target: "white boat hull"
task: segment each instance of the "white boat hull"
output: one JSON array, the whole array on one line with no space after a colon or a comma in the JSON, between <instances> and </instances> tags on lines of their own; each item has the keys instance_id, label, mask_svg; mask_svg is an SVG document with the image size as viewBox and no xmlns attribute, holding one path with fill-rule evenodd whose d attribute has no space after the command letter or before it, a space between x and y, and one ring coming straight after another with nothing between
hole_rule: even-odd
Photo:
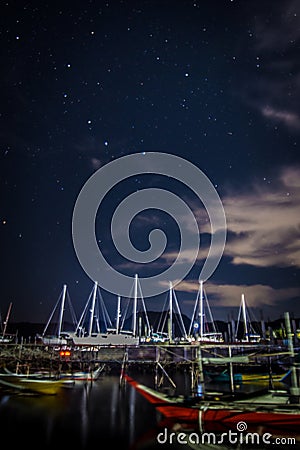
<instances>
[{"instance_id":1,"label":"white boat hull","mask_svg":"<svg viewBox=\"0 0 300 450\"><path fill-rule=\"evenodd\" d=\"M131 345L135 345L135 346L139 345L139 338L131 335L121 334L100 333L98 334L94 334L90 336L78 337L80 336L72 335L71 337L73 341L74 345L83 346L106 346Z\"/></svg>"}]
</instances>

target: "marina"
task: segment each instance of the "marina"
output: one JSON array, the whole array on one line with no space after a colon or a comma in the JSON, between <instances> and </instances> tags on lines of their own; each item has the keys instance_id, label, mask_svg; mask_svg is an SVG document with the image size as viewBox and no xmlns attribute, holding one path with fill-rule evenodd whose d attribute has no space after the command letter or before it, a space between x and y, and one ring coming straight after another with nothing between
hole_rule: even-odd
<instances>
[{"instance_id":1,"label":"marina","mask_svg":"<svg viewBox=\"0 0 300 450\"><path fill-rule=\"evenodd\" d=\"M3 342L0 346L0 419L8 431L18 426L20 433L31 433L31 448L49 449L57 446L63 436L68 436L68 444L80 450L86 450L97 442L107 446L116 445L129 450L168 447L169 437L173 436L171 444L175 450L184 446L174 438L185 436L185 448L243 448L243 440L252 433L259 445L252 447L246 443L245 448L267 448L270 443L278 443L277 448L284 448L287 442L293 443L293 448L300 448L300 437L298 431L300 420L300 400L298 364L300 349L295 346L291 330L289 314L285 313L285 321L288 340L279 346L249 341L228 343L196 340L190 341L172 341L148 342L138 336L136 345L107 345L91 343L87 340L78 345L68 338L65 342L36 340L32 343L24 342ZM234 444L228 440L228 433L235 433L242 441ZM245 424L249 434L236 433L240 423ZM21 434L14 436L12 442L17 446L21 445ZM210 441L203 446L195 445L210 434ZM268 445L263 445L260 440L269 435ZM225 433L227 437L221 445L216 445Z\"/></svg>"},{"instance_id":2,"label":"marina","mask_svg":"<svg viewBox=\"0 0 300 450\"><path fill-rule=\"evenodd\" d=\"M300 92L300 0L140 1L28 2L5 1L0 4L2 21L1 172L1 204L0 227L1 257L0 334L0 418L2 447L36 450L248 450L300 450Z\"/></svg>"},{"instance_id":3,"label":"marina","mask_svg":"<svg viewBox=\"0 0 300 450\"><path fill-rule=\"evenodd\" d=\"M132 371L140 373L151 373L156 387L160 388L166 381L169 386L174 386L173 378L177 373L184 374L189 381L192 393L196 395L199 389L199 385L205 381L221 384L224 389L233 392L239 389L241 385L251 384L260 387L267 387L282 386L282 382L290 384L292 375L291 367L297 367L292 364L290 348L284 347L259 346L251 344L228 345L224 344L192 344L142 344L135 346L120 345L116 346L71 347L67 349L63 346L46 346L39 344L8 344L0 346L0 354L1 368L0 383L4 387L8 380L13 388L13 379L7 375L20 374L23 378L37 375L62 381L69 380L95 380L100 367L102 375L113 374L119 376L121 383L123 374Z\"/></svg>"},{"instance_id":4,"label":"marina","mask_svg":"<svg viewBox=\"0 0 300 450\"><path fill-rule=\"evenodd\" d=\"M291 321L289 313L285 313L283 328L285 339L277 342L267 338L263 331L259 334L254 328L244 294L241 295L241 301L237 321L231 321L230 334L221 333L214 320L203 282L199 281L199 287L194 304L193 313L187 325L174 289L171 283L161 312L156 314L156 322L150 319L143 297L137 273L133 280L132 291L127 299L118 297L115 317L112 321L97 281L95 282L78 319L65 283L42 332L37 333L32 341L21 338L15 339L5 339L12 305L11 303L4 324L0 349L0 369L14 373L29 374L43 372L49 376L60 378L66 373L91 373L100 366L106 374L114 371L119 374L133 367L143 371L149 370L155 373L155 377L169 377L168 373L184 371L190 375L191 389L196 389L197 382L205 376L216 381L227 383L233 392L235 383L258 382L271 384L276 381L284 380L292 372L295 385L298 374L294 360L299 361L298 337L295 333L295 321ZM66 320L67 309L70 314Z\"/></svg>"},{"instance_id":5,"label":"marina","mask_svg":"<svg viewBox=\"0 0 300 450\"><path fill-rule=\"evenodd\" d=\"M191 378L189 373L183 370L170 371L170 380L166 375L163 382L156 384L154 372L131 366L126 371L129 375L124 376L120 383L120 371L103 371L96 380L78 380L71 386L61 388L53 395L18 392L8 389L0 389L0 418L2 426L10 436L11 445L21 446L24 436L30 436L31 449L43 448L47 450L59 446L63 438L67 438L68 445L79 450L84 450L101 443L101 447L110 448L114 445L127 450L150 448L170 448L168 439L173 432L172 448L190 448L190 444L195 444L195 436L207 436L208 432L218 440L221 434L230 431L236 432L237 423L246 422L243 412L233 418L231 424L222 425L217 416L205 424L205 428L199 430L199 422L192 417L188 420L176 411L175 417L166 417L164 409L160 410L140 393L130 381L136 379L141 386L151 387L154 393L171 397L175 407L175 399L194 399L194 406L197 397L190 397ZM295 448L300 448L298 431L275 429L248 423L248 433L259 433L260 440L264 434L272 437L266 445L252 446L245 444L245 448L268 448L277 439L276 448L283 449L288 441ZM219 402L215 414L226 405L225 393L229 391L229 385L207 382L206 390L224 393L224 399ZM247 385L239 387L239 392L248 395L252 392L257 391L257 387ZM181 436L191 436L192 442L184 445L176 440L178 433L185 433ZM244 448L240 443L231 443L228 448ZM216 441L213 448L225 449L225 442L218 446ZM213 444L213 440L198 448L209 448ZM193 408L191 413L199 415L199 410ZM173 405L169 411L174 411ZM17 428L19 433L14 432Z\"/></svg>"},{"instance_id":6,"label":"marina","mask_svg":"<svg viewBox=\"0 0 300 450\"><path fill-rule=\"evenodd\" d=\"M0 348L0 418L10 404L18 411L18 403L29 402L45 405L44 427L39 440L45 448L52 448L59 435L68 431L64 428L54 429L55 417L48 424L49 404L65 406L64 421L73 437L77 436L77 448L84 450L97 438L109 442L122 442L122 448L137 449L146 445L150 448L161 448L159 438L164 440L169 433L184 433L197 436L198 444L206 433L212 433L214 448L232 448L232 442L223 442L221 447L215 446L219 438L227 433L239 431L238 436L244 442L237 424L245 423L248 430L260 439L266 434L274 439L291 439L295 449L300 443L298 429L300 422L299 353L298 336L293 332L289 312L284 315L284 339L275 343L265 338L254 330L243 293L237 321L232 325L231 340L217 329L202 282L200 284L189 326L185 323L179 303L171 283L165 304L156 325L150 320L140 292L138 277L134 276L133 296L122 309L122 299L118 297L115 322L111 318L96 282L77 321L65 284L41 335L37 333L33 340L20 338L6 341L4 332ZM105 428L99 427L95 411L89 412L90 404L109 392L113 396L100 414L109 414L113 423ZM64 319L67 306L72 312L73 326L66 328ZM77 424L68 422L70 404L79 417ZM140 422L138 408L146 414L144 423ZM29 420L28 429L33 427L29 413L23 419ZM180 443L172 442L172 448L183 448ZM55 326L48 332L53 321ZM115 414L121 408L120 416Z\"/></svg>"},{"instance_id":7,"label":"marina","mask_svg":"<svg viewBox=\"0 0 300 450\"><path fill-rule=\"evenodd\" d=\"M193 313L190 317L183 311L171 282L161 311L149 311L148 312L137 273L133 279L132 291L127 298L117 297L116 308L113 312L109 311L98 282L94 282L93 287L80 314L75 311L65 283L58 299L42 331L34 335L34 342L38 342L44 345L59 345L95 347L106 346L131 345L135 346L145 343L166 343L171 344L178 343L187 344L199 342L203 344L242 344L257 343L275 345L278 340L287 339L284 322L278 323L279 329L275 330L262 319L258 321L250 311L251 307L246 303L245 295L241 293L241 302L237 317L224 322L215 320L208 299L203 281L199 281L199 288L194 303ZM299 342L299 335L300 323L293 318L290 323L295 337L295 342ZM17 334L5 334L5 342L3 332L2 341L7 343L17 339ZM6 330L8 318L5 322Z\"/></svg>"},{"instance_id":8,"label":"marina","mask_svg":"<svg viewBox=\"0 0 300 450\"><path fill-rule=\"evenodd\" d=\"M214 368L214 375L223 373L224 369L235 370L243 368L248 371L252 367L269 372L271 366L284 367L291 365L291 353L288 345L270 345L247 343L221 344L211 343L146 343L142 342L136 345L91 345L87 343L83 345L48 345L37 343L9 343L0 345L0 357L1 367L7 367L11 370L26 371L37 371L42 370L59 373L62 369L66 368L70 371L86 368L92 368L96 365L104 364L108 370L120 370L122 366L148 368L155 369L160 366L167 367L171 370L187 370L191 372L199 368L199 360L206 367ZM300 352L296 347L295 352Z\"/></svg>"}]
</instances>

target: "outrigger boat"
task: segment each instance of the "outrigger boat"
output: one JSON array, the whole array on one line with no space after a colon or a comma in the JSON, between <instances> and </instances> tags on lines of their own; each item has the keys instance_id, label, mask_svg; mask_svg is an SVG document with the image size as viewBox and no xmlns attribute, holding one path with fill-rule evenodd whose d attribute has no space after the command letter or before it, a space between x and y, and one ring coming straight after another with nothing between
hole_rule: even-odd
<instances>
[{"instance_id":1,"label":"outrigger boat","mask_svg":"<svg viewBox=\"0 0 300 450\"><path fill-rule=\"evenodd\" d=\"M5 372L0 374L0 386L5 388L11 390L27 393L54 395L58 394L63 387L69 387L74 385L74 381L70 379L58 378L54 376L46 376L45 374L37 372L38 373L26 374L9 371L6 367Z\"/></svg>"},{"instance_id":2,"label":"outrigger boat","mask_svg":"<svg viewBox=\"0 0 300 450\"><path fill-rule=\"evenodd\" d=\"M51 379L35 377L34 376L26 377L26 375L21 375L19 376L16 374L11 375L7 374L0 374L0 385L6 389L20 391L24 393L30 393L52 395L56 395L63 388L74 384L74 381L61 379Z\"/></svg>"},{"instance_id":3,"label":"outrigger boat","mask_svg":"<svg viewBox=\"0 0 300 450\"><path fill-rule=\"evenodd\" d=\"M213 427L237 429L237 424L242 421L246 423L249 427L256 427L261 426L268 429L280 430L298 433L300 425L300 403L293 403L293 397L286 391L276 391L262 390L259 392L247 394L243 393L233 395L220 392L216 392L206 393L200 397L171 396L139 383L124 373L124 379L132 386L160 412L166 419L180 423L188 424L192 428L202 432Z\"/></svg>"},{"instance_id":4,"label":"outrigger boat","mask_svg":"<svg viewBox=\"0 0 300 450\"><path fill-rule=\"evenodd\" d=\"M23 392L27 392L52 395L59 393L61 388L73 386L75 382L90 382L98 380L105 367L104 363L92 370L84 371L76 371L69 373L63 373L55 375L49 375L42 372L35 372L30 374L26 374L17 372L12 372L6 368L4 368L5 372L0 374L0 386Z\"/></svg>"},{"instance_id":5,"label":"outrigger boat","mask_svg":"<svg viewBox=\"0 0 300 450\"><path fill-rule=\"evenodd\" d=\"M297 434L300 427L300 394L295 363L291 364L291 386L281 390L274 390L266 387L254 392L210 392L205 389L202 368L201 352L198 360L199 368L199 390L201 394L189 397L179 396L172 396L141 384L126 374L122 374L123 378L151 403L166 419L180 423L188 424L193 428L201 432L213 428L232 428L237 430L237 423L246 423L246 427L260 428ZM285 314L286 324L289 341L289 348L292 359L295 357L291 338L291 332L288 312ZM236 357L232 357L228 360L232 363Z\"/></svg>"},{"instance_id":6,"label":"outrigger boat","mask_svg":"<svg viewBox=\"0 0 300 450\"><path fill-rule=\"evenodd\" d=\"M281 374L259 373L233 373L233 379L234 383L243 384L251 383L252 384L269 384L271 380L272 384L273 382L280 383L285 383L286 378L287 379L291 372L289 369L287 372ZM230 383L230 374L227 369L221 372L216 372L206 371L205 373L213 382L222 383Z\"/></svg>"},{"instance_id":7,"label":"outrigger boat","mask_svg":"<svg viewBox=\"0 0 300 450\"><path fill-rule=\"evenodd\" d=\"M63 373L60 375L60 379L66 380L83 381L95 381L99 379L100 375L104 369L105 368L105 364L99 366L93 370L85 371L76 371L69 373Z\"/></svg>"}]
</instances>

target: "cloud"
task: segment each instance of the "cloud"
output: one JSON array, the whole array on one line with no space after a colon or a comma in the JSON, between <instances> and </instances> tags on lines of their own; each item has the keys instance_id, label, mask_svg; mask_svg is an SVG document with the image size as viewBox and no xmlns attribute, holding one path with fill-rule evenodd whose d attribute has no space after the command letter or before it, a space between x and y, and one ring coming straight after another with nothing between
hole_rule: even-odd
<instances>
[{"instance_id":1,"label":"cloud","mask_svg":"<svg viewBox=\"0 0 300 450\"><path fill-rule=\"evenodd\" d=\"M280 110L266 106L267 107L262 107L261 111L263 115L264 116L275 120L281 122L289 127L296 128L300 128L300 116L295 113L287 111Z\"/></svg>"},{"instance_id":2,"label":"cloud","mask_svg":"<svg viewBox=\"0 0 300 450\"><path fill-rule=\"evenodd\" d=\"M300 268L300 167L284 167L274 178L271 184L255 182L243 192L229 191L222 199L226 216L228 236L224 251L224 255L230 258L232 264L237 265L244 264L257 267L289 267ZM207 213L203 207L194 209L201 233L211 233L210 224L207 220ZM201 244L198 254L197 260L203 260L207 257L209 241L205 245ZM166 263L171 263L177 256L176 250L164 253L163 257ZM186 249L182 256L182 262L190 262L194 253L194 249Z\"/></svg>"},{"instance_id":3,"label":"cloud","mask_svg":"<svg viewBox=\"0 0 300 450\"><path fill-rule=\"evenodd\" d=\"M253 183L243 187L244 191L238 191L228 188L226 193L222 198L222 202L225 212L227 224L227 240L225 245L224 254L234 266L246 265L258 268L292 268L296 270L300 268L300 167L282 167L271 180L254 181ZM211 232L210 224L205 207L193 204L192 208L200 230L200 246L195 263L203 264L208 254ZM173 264L178 256L179 247L171 247L158 258L150 264L153 269L164 269ZM179 264L194 266L195 248L186 247L180 254ZM144 227L149 222L158 227L160 222L158 216L143 217L141 223ZM181 220L185 229L189 229L188 222L183 216ZM211 257L216 256L212 252ZM127 267L121 264L120 267Z\"/></svg>"},{"instance_id":4,"label":"cloud","mask_svg":"<svg viewBox=\"0 0 300 450\"><path fill-rule=\"evenodd\" d=\"M267 305L273 305L275 306L288 298L291 299L299 297L300 293L300 288L294 287L276 289L268 285L259 284L251 285L237 285L223 284L223 285L206 282L204 287L210 306L217 307L239 307L241 302L241 295L244 294L247 306L252 308L261 308ZM195 300L199 287L199 283L193 280L191 281L187 280L176 285L176 291L181 291L189 293L195 293Z\"/></svg>"},{"instance_id":5,"label":"cloud","mask_svg":"<svg viewBox=\"0 0 300 450\"><path fill-rule=\"evenodd\" d=\"M227 242L225 249L225 254L231 257L233 264L246 264L259 267L268 267L272 266L283 267L300 267L300 181L300 168L285 168L273 183L273 188L258 185L254 186L245 193L228 195L223 201L227 219L228 231L231 232L231 237Z\"/></svg>"},{"instance_id":6,"label":"cloud","mask_svg":"<svg viewBox=\"0 0 300 450\"><path fill-rule=\"evenodd\" d=\"M279 2L272 7L272 20L265 20L269 17L269 12L268 10L265 15L254 15L254 33L256 41L256 48L261 51L268 52L276 50L285 50L287 46L292 45L300 38L299 15L299 0L290 0L285 2Z\"/></svg>"},{"instance_id":7,"label":"cloud","mask_svg":"<svg viewBox=\"0 0 300 450\"><path fill-rule=\"evenodd\" d=\"M102 165L102 163L100 159L96 158L91 158L90 161L91 167L96 170L100 168Z\"/></svg>"}]
</instances>

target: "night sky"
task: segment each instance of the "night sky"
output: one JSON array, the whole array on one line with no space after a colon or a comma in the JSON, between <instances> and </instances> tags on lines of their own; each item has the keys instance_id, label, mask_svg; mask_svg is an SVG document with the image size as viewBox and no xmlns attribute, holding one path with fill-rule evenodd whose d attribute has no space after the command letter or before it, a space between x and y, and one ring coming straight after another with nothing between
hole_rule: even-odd
<instances>
[{"instance_id":1,"label":"night sky","mask_svg":"<svg viewBox=\"0 0 300 450\"><path fill-rule=\"evenodd\" d=\"M93 282L79 264L72 240L72 215L78 194L91 175L111 161L134 153L161 152L179 156L199 167L214 185L223 203L227 222L227 241L221 262L204 286L215 319L226 319L231 315L237 316L242 292L257 318L274 319L286 312L300 317L300 155L300 5L298 0L229 0L33 2L3 1L0 8L1 33L0 166L1 199L0 206L1 277L0 294L0 312L5 315L9 302L13 303L11 321L46 321L65 283L78 317L93 287ZM193 308L198 288L199 269L204 261L210 234L205 210L188 189L172 179L150 174L132 177L111 191L98 215L97 240L112 267L132 277L136 274L146 277L165 269L174 259L180 241L176 223L167 214L151 209L138 215L130 227L132 242L141 251L147 249L149 232L154 228L162 228L169 239L164 255L152 264L136 264L122 258L114 248L110 233L111 216L121 200L131 193L150 187L168 189L190 204L198 221L203 243L197 263L182 283L175 288L182 312L189 315ZM166 297L162 295L145 301L149 310L161 309ZM103 296L113 316L117 297L103 290Z\"/></svg>"}]
</instances>

